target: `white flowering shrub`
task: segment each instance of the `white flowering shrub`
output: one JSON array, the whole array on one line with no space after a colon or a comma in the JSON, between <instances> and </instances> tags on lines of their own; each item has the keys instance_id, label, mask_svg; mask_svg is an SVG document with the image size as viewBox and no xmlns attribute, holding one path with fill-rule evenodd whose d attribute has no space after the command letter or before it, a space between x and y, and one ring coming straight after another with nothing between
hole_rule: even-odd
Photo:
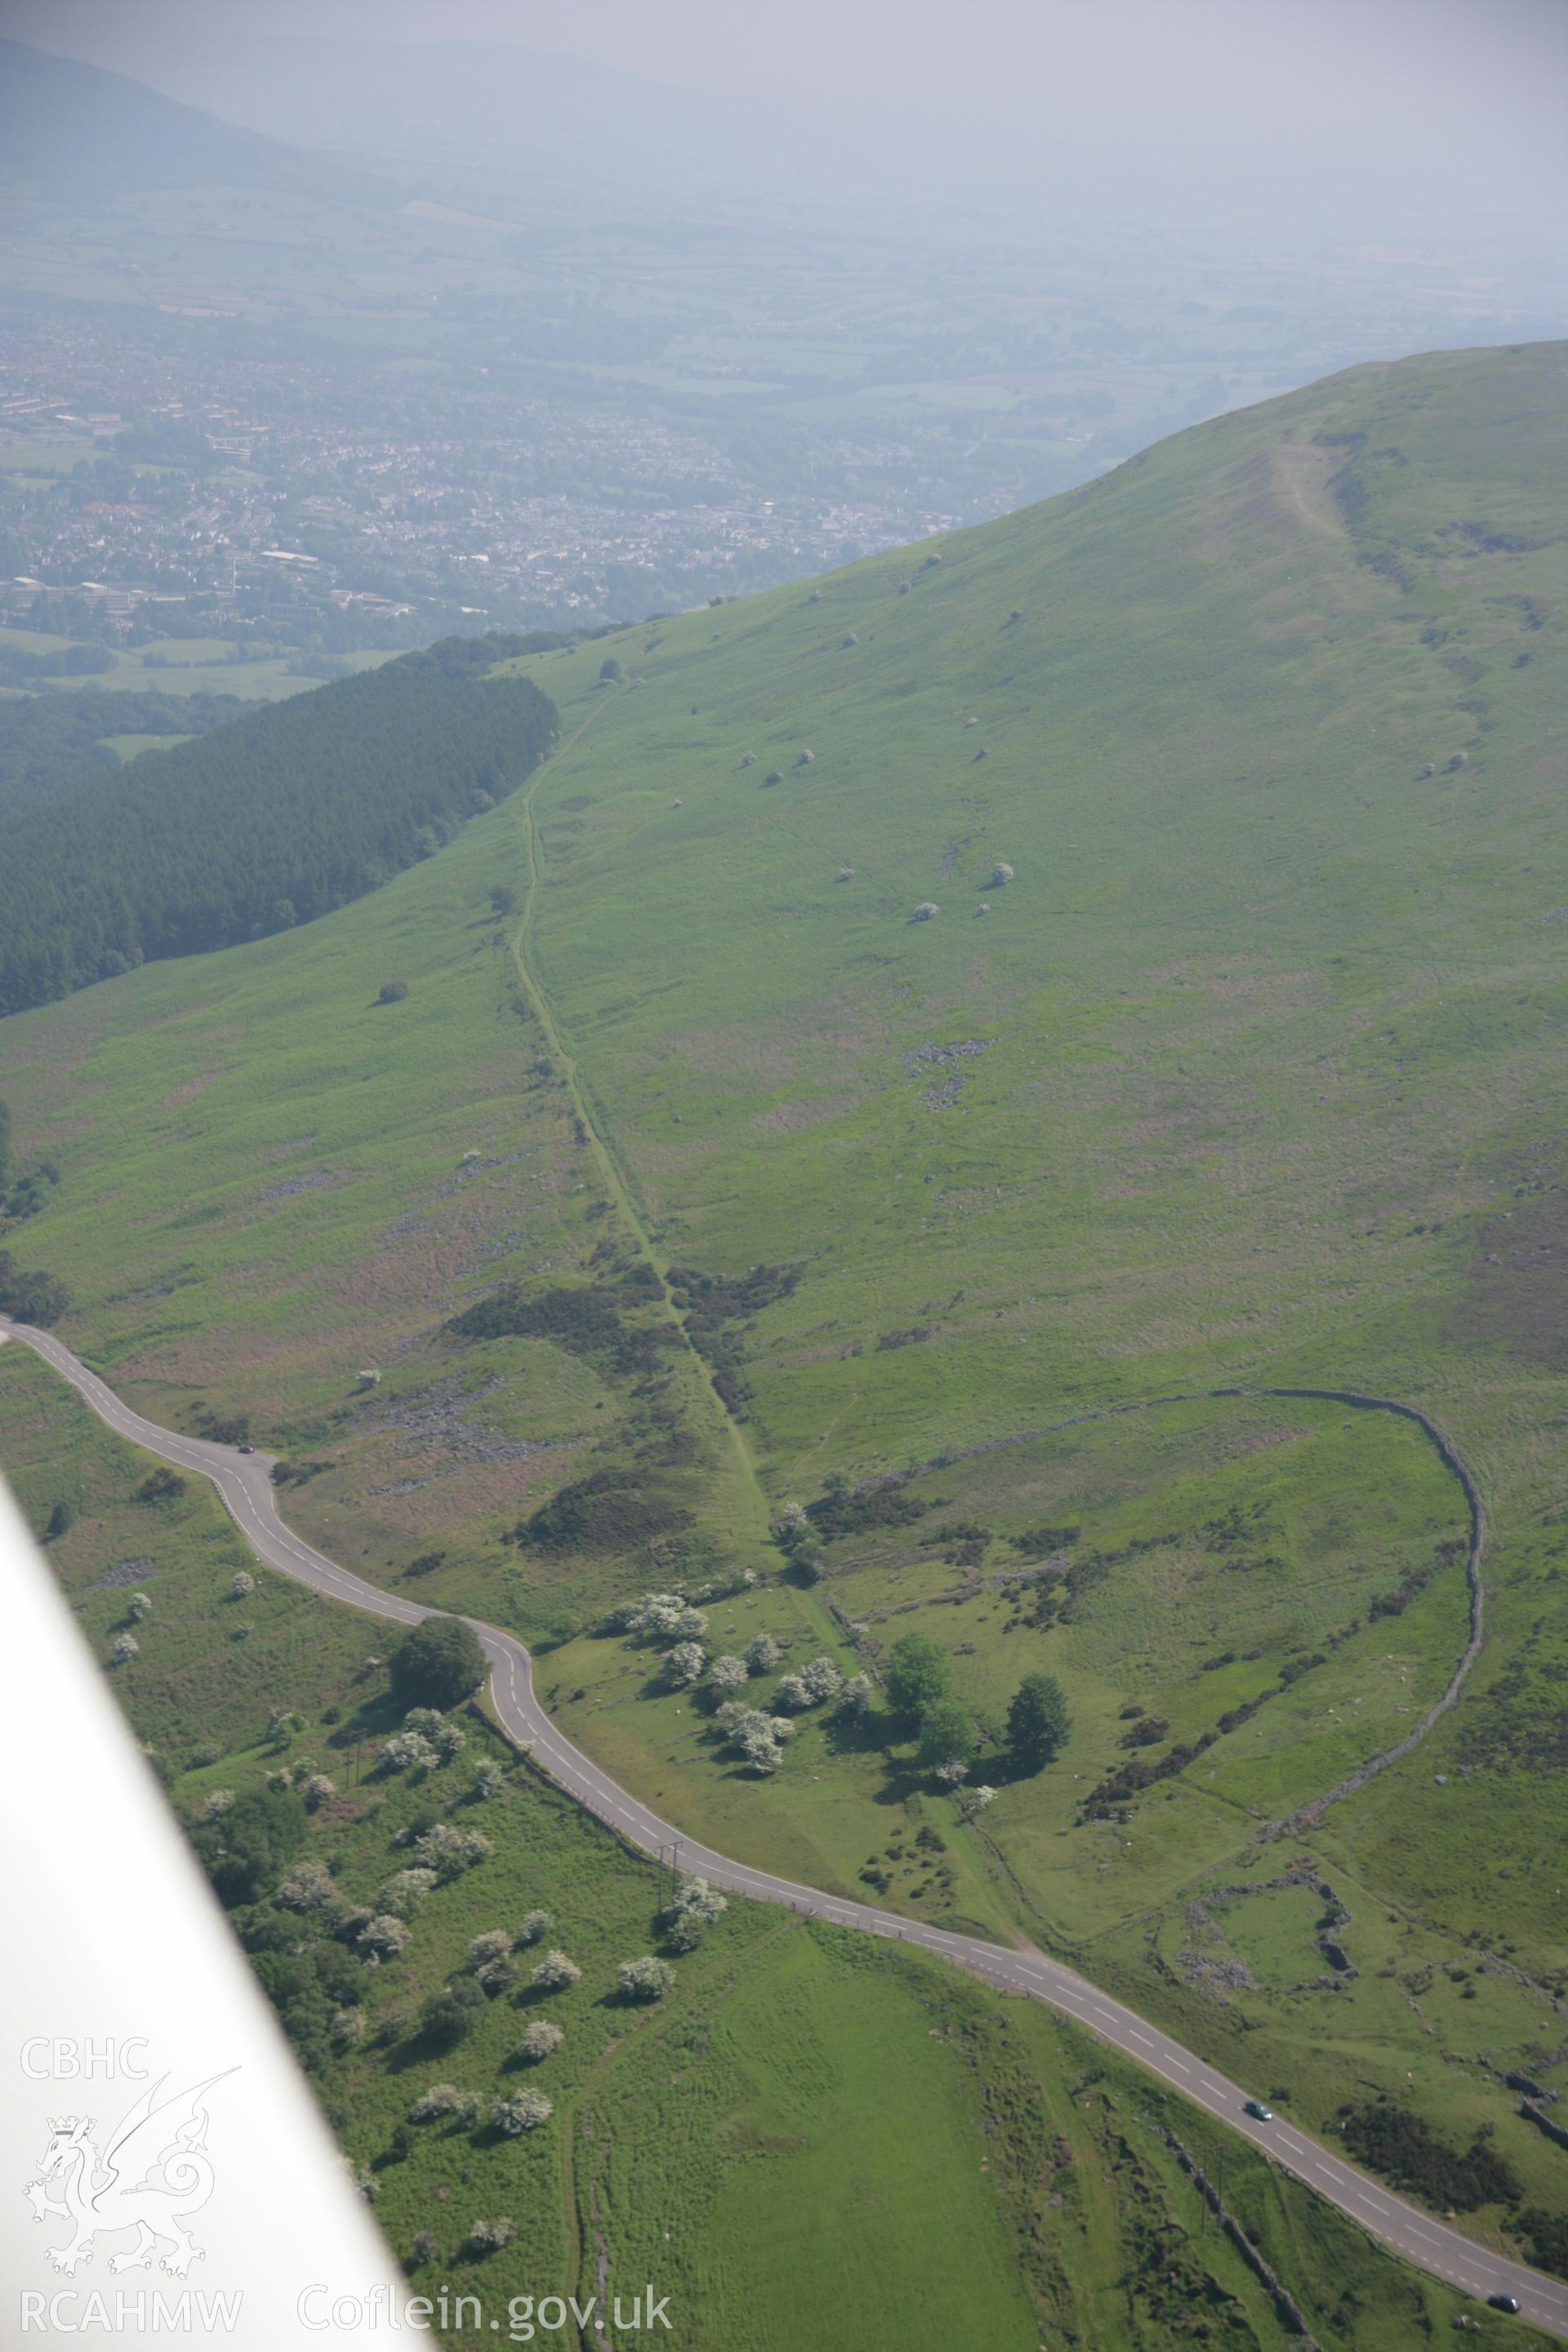
<instances>
[{"instance_id":1,"label":"white flowering shrub","mask_svg":"<svg viewBox=\"0 0 1568 2352\"><path fill-rule=\"evenodd\" d=\"M648 1621L648 1612L666 1608L671 1614L687 1605L679 1592L640 1592L636 1601L619 1601L605 1619L605 1633L642 1633Z\"/></svg>"},{"instance_id":2,"label":"white flowering shrub","mask_svg":"<svg viewBox=\"0 0 1568 2352\"><path fill-rule=\"evenodd\" d=\"M538 1944L550 1933L554 1924L552 1915L543 1909L534 1909L526 1914L521 1922L515 1940L518 1946L524 1948Z\"/></svg>"},{"instance_id":3,"label":"white flowering shrub","mask_svg":"<svg viewBox=\"0 0 1568 2352\"><path fill-rule=\"evenodd\" d=\"M748 1677L748 1669L742 1658L731 1654L721 1654L713 1660L708 1670L708 1679L710 1686L721 1693L732 1693L743 1687Z\"/></svg>"},{"instance_id":4,"label":"white flowering shrub","mask_svg":"<svg viewBox=\"0 0 1568 2352\"><path fill-rule=\"evenodd\" d=\"M136 1591L132 1594L127 1604L127 1612L134 1622L142 1622L152 1613L153 1604L150 1596L145 1591Z\"/></svg>"},{"instance_id":5,"label":"white flowering shrub","mask_svg":"<svg viewBox=\"0 0 1568 2352\"><path fill-rule=\"evenodd\" d=\"M469 2249L476 2253L484 2253L505 2248L515 2233L515 2223L511 2217L503 2215L487 2220L476 2220L471 2227L467 2243Z\"/></svg>"},{"instance_id":6,"label":"white flowering shrub","mask_svg":"<svg viewBox=\"0 0 1568 2352\"><path fill-rule=\"evenodd\" d=\"M140 1644L130 1632L122 1632L116 1638L111 1645L110 1654L110 1663L118 1665L128 1662L140 1654Z\"/></svg>"},{"instance_id":7,"label":"white flowering shrub","mask_svg":"<svg viewBox=\"0 0 1568 2352\"><path fill-rule=\"evenodd\" d=\"M776 1720L756 1710L742 1708L728 1729L729 1744L738 1751L752 1769L761 1775L765 1775L777 1769L782 1757L775 1728Z\"/></svg>"},{"instance_id":8,"label":"white flowering shrub","mask_svg":"<svg viewBox=\"0 0 1568 2352\"><path fill-rule=\"evenodd\" d=\"M236 1791L231 1789L216 1788L207 1792L204 1806L204 1819L210 1822L218 1820L230 1809L236 1801Z\"/></svg>"},{"instance_id":9,"label":"white flowering shrub","mask_svg":"<svg viewBox=\"0 0 1568 2352\"><path fill-rule=\"evenodd\" d=\"M421 1868L433 1871L439 1882L446 1883L489 1858L493 1850L490 1842L478 1832L460 1832L447 1822L438 1822L415 1839L413 1849L415 1863Z\"/></svg>"},{"instance_id":10,"label":"white flowering shrub","mask_svg":"<svg viewBox=\"0 0 1568 2352\"><path fill-rule=\"evenodd\" d=\"M805 1710L812 1704L803 1676L792 1674L783 1677L775 1687L773 1697L775 1706L791 1712Z\"/></svg>"},{"instance_id":11,"label":"white flowering shrub","mask_svg":"<svg viewBox=\"0 0 1568 2352\"><path fill-rule=\"evenodd\" d=\"M490 2111L490 2120L493 2126L507 2136L515 2137L540 2127L549 2120L552 2113L552 2103L541 2094L528 2090L521 2090L493 2103Z\"/></svg>"},{"instance_id":12,"label":"white flowering shrub","mask_svg":"<svg viewBox=\"0 0 1568 2352\"><path fill-rule=\"evenodd\" d=\"M500 1788L503 1777L500 1768L492 1759L484 1759L475 1766L470 1793L476 1801L483 1801L493 1796Z\"/></svg>"},{"instance_id":13,"label":"white flowering shrub","mask_svg":"<svg viewBox=\"0 0 1568 2352\"><path fill-rule=\"evenodd\" d=\"M353 2048L363 2041L368 2027L363 2008L356 2005L339 2009L333 2015L331 2030L333 2040L342 2049Z\"/></svg>"},{"instance_id":14,"label":"white flowering shrub","mask_svg":"<svg viewBox=\"0 0 1568 2352\"><path fill-rule=\"evenodd\" d=\"M650 1633L675 1639L679 1622L689 1605L682 1594L651 1591L644 1594L627 1609L616 1613L625 1621L624 1631Z\"/></svg>"},{"instance_id":15,"label":"white flowering shrub","mask_svg":"<svg viewBox=\"0 0 1568 2352\"><path fill-rule=\"evenodd\" d=\"M667 1682L674 1688L687 1688L696 1684L701 1677L705 1663L705 1652L697 1641L682 1643L667 1654L664 1660L664 1672Z\"/></svg>"},{"instance_id":16,"label":"white flowering shrub","mask_svg":"<svg viewBox=\"0 0 1568 2352\"><path fill-rule=\"evenodd\" d=\"M683 1952L694 1949L706 1927L721 1916L727 1908L727 1898L699 1876L686 1876L679 1881L673 1902L666 1908L667 1937L673 1949Z\"/></svg>"},{"instance_id":17,"label":"white flowering shrub","mask_svg":"<svg viewBox=\"0 0 1568 2352\"><path fill-rule=\"evenodd\" d=\"M958 1756L947 1759L934 1768L933 1777L939 1785L950 1789L955 1789L966 1777L969 1768L967 1760Z\"/></svg>"},{"instance_id":18,"label":"white flowering shrub","mask_svg":"<svg viewBox=\"0 0 1568 2352\"><path fill-rule=\"evenodd\" d=\"M405 1729L394 1735L383 1745L377 1761L377 1769L384 1774L391 1775L407 1771L419 1778L434 1768L437 1760L436 1749L420 1732Z\"/></svg>"},{"instance_id":19,"label":"white flowering shrub","mask_svg":"<svg viewBox=\"0 0 1568 2352\"><path fill-rule=\"evenodd\" d=\"M728 1910L727 1897L700 1875L684 1876L679 1883L673 1908L680 1912L696 1916L705 1924L712 1924Z\"/></svg>"},{"instance_id":20,"label":"white flowering shrub","mask_svg":"<svg viewBox=\"0 0 1568 2352\"><path fill-rule=\"evenodd\" d=\"M240 1570L232 1578L229 1588L229 1599L241 1600L252 1594L256 1588L256 1580L248 1571Z\"/></svg>"},{"instance_id":21,"label":"white flowering shrub","mask_svg":"<svg viewBox=\"0 0 1568 2352\"><path fill-rule=\"evenodd\" d=\"M409 1707L401 1727L426 1742L444 1764L448 1764L468 1748L468 1735L461 1725L451 1722L436 1707Z\"/></svg>"},{"instance_id":22,"label":"white flowering shrub","mask_svg":"<svg viewBox=\"0 0 1568 2352\"><path fill-rule=\"evenodd\" d=\"M355 1939L358 1946L374 1958L391 1958L401 1952L411 1940L411 1929L405 1922L391 1914L374 1916L361 1927Z\"/></svg>"},{"instance_id":23,"label":"white flowering shrub","mask_svg":"<svg viewBox=\"0 0 1568 2352\"><path fill-rule=\"evenodd\" d=\"M477 2095L446 2082L430 2085L416 2100L409 2110L409 2120L416 2125L453 2116L467 2121L473 2119L479 2111L480 2103Z\"/></svg>"},{"instance_id":24,"label":"white flowering shrub","mask_svg":"<svg viewBox=\"0 0 1568 2352\"><path fill-rule=\"evenodd\" d=\"M565 2038L563 2029L552 2021L540 2019L532 2021L525 2029L512 2053L515 2060L531 2064L541 2062L561 2045Z\"/></svg>"},{"instance_id":25,"label":"white flowering shrub","mask_svg":"<svg viewBox=\"0 0 1568 2352\"><path fill-rule=\"evenodd\" d=\"M749 1643L744 1653L744 1661L751 1675L755 1675L771 1672L779 1664L782 1653L776 1641L767 1633L759 1633Z\"/></svg>"},{"instance_id":26,"label":"white flowering shrub","mask_svg":"<svg viewBox=\"0 0 1568 2352\"><path fill-rule=\"evenodd\" d=\"M494 1959L509 1957L512 1948L512 1937L507 1930L498 1927L481 1933L471 1939L468 1947L468 1957L470 1967L477 1970Z\"/></svg>"},{"instance_id":27,"label":"white flowering shrub","mask_svg":"<svg viewBox=\"0 0 1568 2352\"><path fill-rule=\"evenodd\" d=\"M544 1991L563 1990L579 1980L582 1975L582 1969L563 1952L559 1949L547 1951L531 1971L531 1982Z\"/></svg>"},{"instance_id":28,"label":"white flowering shrub","mask_svg":"<svg viewBox=\"0 0 1568 2352\"><path fill-rule=\"evenodd\" d=\"M384 1885L377 1897L382 1911L406 1919L437 1883L437 1874L429 1868L410 1868L396 1874Z\"/></svg>"},{"instance_id":29,"label":"white flowering shrub","mask_svg":"<svg viewBox=\"0 0 1568 2352\"><path fill-rule=\"evenodd\" d=\"M806 1692L809 1705L816 1706L836 1696L841 1688L842 1679L838 1668L831 1658L824 1655L811 1661L801 1672L799 1678Z\"/></svg>"},{"instance_id":30,"label":"white flowering shrub","mask_svg":"<svg viewBox=\"0 0 1568 2352\"><path fill-rule=\"evenodd\" d=\"M305 1780L301 1793L308 1809L313 1811L336 1796L335 1784L330 1777L318 1772L310 1775Z\"/></svg>"},{"instance_id":31,"label":"white flowering shrub","mask_svg":"<svg viewBox=\"0 0 1568 2352\"><path fill-rule=\"evenodd\" d=\"M864 1715L872 1705L873 1688L868 1676L862 1673L846 1680L839 1690L834 1713L837 1717L847 1719L855 1719Z\"/></svg>"},{"instance_id":32,"label":"white flowering shrub","mask_svg":"<svg viewBox=\"0 0 1568 2352\"><path fill-rule=\"evenodd\" d=\"M997 1792L994 1788L984 1784L977 1784L959 1790L958 1801L960 1811L967 1819L975 1817L994 1801Z\"/></svg>"},{"instance_id":33,"label":"white flowering shrub","mask_svg":"<svg viewBox=\"0 0 1568 2352\"><path fill-rule=\"evenodd\" d=\"M668 1962L652 1956L646 1956L621 1963L617 1970L617 1990L624 1999L639 2002L650 2002L663 1998L673 1989L676 1971Z\"/></svg>"},{"instance_id":34,"label":"white flowering shrub","mask_svg":"<svg viewBox=\"0 0 1568 2352\"><path fill-rule=\"evenodd\" d=\"M273 1899L283 1907L307 1912L321 1909L337 1899L339 1891L324 1864L318 1860L307 1857L293 1864L279 1881Z\"/></svg>"}]
</instances>

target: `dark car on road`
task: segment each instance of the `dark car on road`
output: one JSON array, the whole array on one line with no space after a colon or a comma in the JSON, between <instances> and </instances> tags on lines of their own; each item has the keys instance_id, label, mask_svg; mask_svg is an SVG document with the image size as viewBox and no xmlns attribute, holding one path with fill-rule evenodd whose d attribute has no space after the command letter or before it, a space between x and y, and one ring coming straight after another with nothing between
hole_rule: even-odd
<instances>
[{"instance_id":1,"label":"dark car on road","mask_svg":"<svg viewBox=\"0 0 1568 2352\"><path fill-rule=\"evenodd\" d=\"M1518 2298L1510 2294L1500 2292L1488 2296L1488 2306L1509 2314L1518 2314L1521 2308Z\"/></svg>"},{"instance_id":2,"label":"dark car on road","mask_svg":"<svg viewBox=\"0 0 1568 2352\"><path fill-rule=\"evenodd\" d=\"M1274 2120L1272 2110L1263 2102L1255 2098L1249 2098L1245 2101L1244 2112L1256 2120L1266 2122Z\"/></svg>"}]
</instances>

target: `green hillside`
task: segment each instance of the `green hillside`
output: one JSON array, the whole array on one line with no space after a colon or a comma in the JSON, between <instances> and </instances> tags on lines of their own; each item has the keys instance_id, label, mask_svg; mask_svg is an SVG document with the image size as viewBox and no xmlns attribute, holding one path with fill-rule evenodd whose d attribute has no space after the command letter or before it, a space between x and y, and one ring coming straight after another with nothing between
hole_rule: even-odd
<instances>
[{"instance_id":1,"label":"green hillside","mask_svg":"<svg viewBox=\"0 0 1568 2352\"><path fill-rule=\"evenodd\" d=\"M119 980L0 1029L20 1159L47 1153L61 1179L11 1248L73 1293L63 1331L146 1410L192 1427L240 1416L291 1462L290 1515L328 1549L552 1643L541 1682L574 1737L694 1832L819 1883L1054 1945L1317 2127L1362 2134L1379 2096L1458 2158L1492 2130L1502 2184L1418 2165L1415 2185L1479 2231L1563 2264L1561 2160L1502 2075L1563 2089L1562 1609L1561 1018L1568 990L1562 803L1568 348L1534 346L1370 367L1184 435L1070 498L825 580L513 664L561 709L562 742L531 784L418 867L307 930ZM882 1705L853 1733L809 1711L774 1775L750 1776L646 1638L595 1631L613 1601L707 1588L710 1652L772 1633L789 1668L825 1654L853 1673L912 1629L942 1645L994 1802L970 1825ZM1489 1518L1486 1647L1458 1706L1417 1751L1300 1836L1266 1831L1419 1722L1466 1645L1467 1507L1455 1476L1412 1423L1270 1390L1357 1391L1432 1413L1478 1473ZM1061 1682L1075 1727L1058 1762L1024 1770L1005 1732L1011 1695L1035 1671ZM940 1862L900 1824L915 1795L940 1826ZM793 1503L808 1514L788 1561L767 1532ZM1137 1414L1062 1427L1109 1405L1176 1398Z\"/></svg>"}]
</instances>

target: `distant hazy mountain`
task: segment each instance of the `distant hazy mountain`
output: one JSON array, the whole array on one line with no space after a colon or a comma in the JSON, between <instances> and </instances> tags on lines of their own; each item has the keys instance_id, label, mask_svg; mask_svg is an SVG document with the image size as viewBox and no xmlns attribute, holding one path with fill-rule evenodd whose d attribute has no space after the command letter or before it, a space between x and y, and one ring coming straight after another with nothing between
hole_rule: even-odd
<instances>
[{"instance_id":1,"label":"distant hazy mountain","mask_svg":"<svg viewBox=\"0 0 1568 2352\"><path fill-rule=\"evenodd\" d=\"M767 184L802 169L831 113L773 101L759 107L653 82L598 63L506 44L470 42L402 44L348 38L292 39L259 30L179 39L128 20L114 47L117 65L166 92L277 139L447 173L456 169L540 172L569 189L611 188L622 195L655 183ZM41 94L9 98L18 112L34 112ZM50 58L64 74L90 70Z\"/></svg>"},{"instance_id":2,"label":"distant hazy mountain","mask_svg":"<svg viewBox=\"0 0 1568 2352\"><path fill-rule=\"evenodd\" d=\"M379 202L389 193L369 173L220 120L114 72L8 40L0 40L0 180L36 186L44 194L100 201L136 191L219 183L289 191L321 201Z\"/></svg>"}]
</instances>

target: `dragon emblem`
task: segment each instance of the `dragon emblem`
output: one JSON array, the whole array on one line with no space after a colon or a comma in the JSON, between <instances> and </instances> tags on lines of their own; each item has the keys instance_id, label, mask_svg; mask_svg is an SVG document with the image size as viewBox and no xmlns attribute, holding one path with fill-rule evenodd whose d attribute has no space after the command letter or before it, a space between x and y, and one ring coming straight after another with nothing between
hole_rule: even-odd
<instances>
[{"instance_id":1,"label":"dragon emblem","mask_svg":"<svg viewBox=\"0 0 1568 2352\"><path fill-rule=\"evenodd\" d=\"M93 2117L50 2118L50 2134L35 2177L25 2190L37 2222L63 2219L72 2225L69 2239L46 2250L54 2269L68 2275L92 2254L95 2238L134 2229L136 2245L109 2257L110 2273L151 2267L156 2248L166 2242L171 2250L160 2256L163 2270L182 2278L203 2252L192 2240L185 2222L208 2201L214 2184L213 2166L205 2149L208 2120L205 2097L223 2074L158 2103L166 2074L143 2093L99 2151Z\"/></svg>"}]
</instances>

